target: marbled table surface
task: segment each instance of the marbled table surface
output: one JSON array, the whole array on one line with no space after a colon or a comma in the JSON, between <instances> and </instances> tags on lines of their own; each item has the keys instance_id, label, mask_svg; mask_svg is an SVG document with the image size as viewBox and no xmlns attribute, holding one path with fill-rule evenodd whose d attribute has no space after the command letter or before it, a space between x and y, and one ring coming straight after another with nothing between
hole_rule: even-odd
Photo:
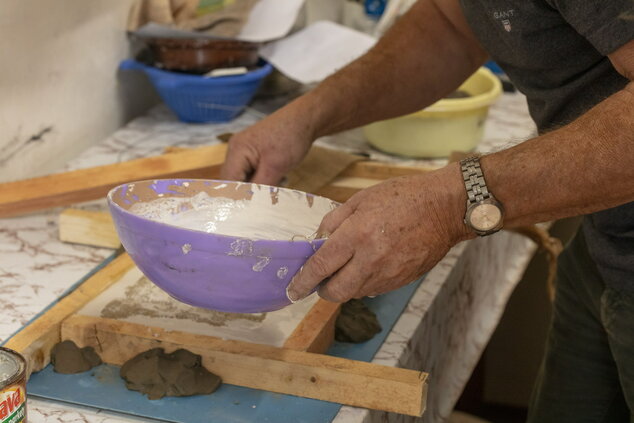
<instances>
[{"instance_id":1,"label":"marbled table surface","mask_svg":"<svg viewBox=\"0 0 634 423\"><path fill-rule=\"evenodd\" d=\"M503 312L507 299L520 278L535 249L531 242L515 234L502 232L493 236L463 243L455 247L429 274L414 296L374 359L377 363L423 370L431 373L427 410L422 421L442 421L451 411ZM0 321L0 341L4 341L68 288L111 254L113 250L60 243L57 234L58 209L9 219L0 219L0 300L3 309ZM159 106L143 117L137 118L102 142L86 151L68 164L67 170L112 163L161 153L166 146L199 146L218 142L215 135L238 131L256 122L271 108L265 103L259 103L232 122L225 124L192 125L179 122L164 106ZM484 152L502 148L510 141L515 142L523 140L534 134L534 127L528 115L524 97L518 94L505 94L492 108L486 124L484 139L478 149ZM30 422L122 422L143 420L92 409L74 407L31 398L28 409ZM359 131L350 131L339 136L318 140L318 144L338 147L348 151L368 153L373 159L400 162L407 165L442 166L443 160L407 160L394 158L373 150L363 139ZM343 406L335 422L390 421L410 421L408 417ZM103 200L81 206L88 208L104 208Z\"/></svg>"}]
</instances>

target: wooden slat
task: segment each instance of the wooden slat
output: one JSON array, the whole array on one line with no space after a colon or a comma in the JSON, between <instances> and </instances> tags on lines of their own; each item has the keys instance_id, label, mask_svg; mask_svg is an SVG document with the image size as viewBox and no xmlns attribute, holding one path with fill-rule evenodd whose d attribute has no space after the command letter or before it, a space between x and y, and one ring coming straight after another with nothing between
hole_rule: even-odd
<instances>
[{"instance_id":1,"label":"wooden slat","mask_svg":"<svg viewBox=\"0 0 634 423\"><path fill-rule=\"evenodd\" d=\"M341 304L329 302L322 299L319 299L296 328L287 339L284 344L284 348L315 353L325 353L328 349L334 340L335 322L340 310Z\"/></svg>"},{"instance_id":2,"label":"wooden slat","mask_svg":"<svg viewBox=\"0 0 634 423\"><path fill-rule=\"evenodd\" d=\"M434 168L424 167L404 166L396 165L384 162L370 161L360 161L351 164L347 169L342 172L339 176L344 177L353 177L375 179L383 180L395 177L415 175L434 170Z\"/></svg>"},{"instance_id":3,"label":"wooden slat","mask_svg":"<svg viewBox=\"0 0 634 423\"><path fill-rule=\"evenodd\" d=\"M212 337L162 329L109 319L75 315L67 319L62 326L62 338L72 340L81 346L92 346L106 363L120 365L137 354L155 347L163 347L168 353L182 347L202 356L203 366L222 377L223 381L230 384L340 403L348 405L418 416L424 411L427 373L396 368L323 355L236 341L225 341Z\"/></svg>"},{"instance_id":4,"label":"wooden slat","mask_svg":"<svg viewBox=\"0 0 634 423\"><path fill-rule=\"evenodd\" d=\"M401 176L408 176L420 174L427 172L431 170L426 168L406 167L393 166L382 163L372 162L357 162L352 164L337 177L327 185L317 190L315 194L328 198L341 203L345 202L356 193L361 190L378 184L389 178Z\"/></svg>"},{"instance_id":5,"label":"wooden slat","mask_svg":"<svg viewBox=\"0 0 634 423\"><path fill-rule=\"evenodd\" d=\"M75 209L67 209L60 214L58 222L59 236L60 241L109 248L119 248L121 244L117 235L111 215L107 212L95 211L90 211Z\"/></svg>"},{"instance_id":6,"label":"wooden slat","mask_svg":"<svg viewBox=\"0 0 634 423\"><path fill-rule=\"evenodd\" d=\"M220 168L225 159L227 144L217 144L210 146L188 149L171 148L167 154L108 165L55 174L19 181L0 184L0 217L7 217L58 206L65 206L104 197L110 189L120 184L136 180L185 177L214 179L219 177ZM352 163L339 176L384 180L392 177L416 174L430 170L426 168L397 166L385 163L365 161ZM333 199L341 202L344 196L337 193ZM341 191L338 186L335 190Z\"/></svg>"},{"instance_id":7,"label":"wooden slat","mask_svg":"<svg viewBox=\"0 0 634 423\"><path fill-rule=\"evenodd\" d=\"M340 187L356 189L361 190L372 186L380 183L384 181L383 179L376 179L364 177L337 177L330 182L326 187Z\"/></svg>"},{"instance_id":8,"label":"wooden slat","mask_svg":"<svg viewBox=\"0 0 634 423\"><path fill-rule=\"evenodd\" d=\"M348 168L353 163L363 159L362 157L330 149L313 146L308 153L299 164L286 175L288 188L294 189L306 192L313 192L326 185Z\"/></svg>"},{"instance_id":9,"label":"wooden slat","mask_svg":"<svg viewBox=\"0 0 634 423\"><path fill-rule=\"evenodd\" d=\"M338 202L343 203L355 194L361 190L361 188L327 185L316 192L317 195L325 197Z\"/></svg>"},{"instance_id":10,"label":"wooden slat","mask_svg":"<svg viewBox=\"0 0 634 423\"><path fill-rule=\"evenodd\" d=\"M29 365L29 371L38 371L44 368L50 361L50 351L53 346L60 341L60 330L62 321L72 314L76 312L96 296L118 280L135 265L127 254L122 254L88 279L70 294L62 299L43 314L15 335L7 342L6 347L19 352L26 358Z\"/></svg>"},{"instance_id":11,"label":"wooden slat","mask_svg":"<svg viewBox=\"0 0 634 423\"><path fill-rule=\"evenodd\" d=\"M119 163L51 175L19 181L0 184L0 217L6 217L57 206L63 206L104 197L110 189L123 183L138 180L179 177L204 178L217 178L226 154L226 144L219 144L210 146Z\"/></svg>"}]
</instances>

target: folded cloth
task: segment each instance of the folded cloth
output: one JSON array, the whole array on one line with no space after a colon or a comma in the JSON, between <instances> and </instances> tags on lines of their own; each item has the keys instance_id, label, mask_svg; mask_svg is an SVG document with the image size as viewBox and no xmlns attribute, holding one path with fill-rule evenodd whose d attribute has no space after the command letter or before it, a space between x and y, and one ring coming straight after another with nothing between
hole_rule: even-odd
<instances>
[{"instance_id":1,"label":"folded cloth","mask_svg":"<svg viewBox=\"0 0 634 423\"><path fill-rule=\"evenodd\" d=\"M164 25L175 25L181 22L194 18L196 14L196 10L198 6L199 0L136 0L133 4L128 16L127 29L130 31L134 31L146 24L152 22Z\"/></svg>"},{"instance_id":2,"label":"folded cloth","mask_svg":"<svg viewBox=\"0 0 634 423\"><path fill-rule=\"evenodd\" d=\"M260 0L235 0L234 2L223 7L222 9L212 13L205 14L196 18L184 21L177 26L183 29L200 31L208 35L229 38L233 38L237 36L245 25L254 6Z\"/></svg>"},{"instance_id":3,"label":"folded cloth","mask_svg":"<svg viewBox=\"0 0 634 423\"><path fill-rule=\"evenodd\" d=\"M218 10L198 16L198 9L200 0L137 0L133 5L129 13L127 27L128 31L134 31L149 23L155 23L180 29L198 31L208 35L226 38L233 38L237 36L247 21L251 11L259 0L235 0L223 6Z\"/></svg>"}]
</instances>

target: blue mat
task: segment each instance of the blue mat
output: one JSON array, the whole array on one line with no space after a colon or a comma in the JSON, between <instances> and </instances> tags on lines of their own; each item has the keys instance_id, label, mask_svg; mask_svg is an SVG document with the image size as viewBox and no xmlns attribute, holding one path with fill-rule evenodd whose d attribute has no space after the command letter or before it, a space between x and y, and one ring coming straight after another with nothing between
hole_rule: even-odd
<instances>
[{"instance_id":1,"label":"blue mat","mask_svg":"<svg viewBox=\"0 0 634 423\"><path fill-rule=\"evenodd\" d=\"M55 373L50 365L41 371L32 375L28 383L27 392L31 396L151 418L164 421L186 423L213 422L282 422L319 423L331 421L340 409L340 404L291 396L224 384L212 395L149 400L140 393L127 390L123 381L119 376L119 367L102 365L89 372L77 375L66 375ZM381 332L372 339L362 344L334 343L328 351L330 355L369 362L380 347L423 278L398 290L372 299L364 299L365 303L375 312L383 328Z\"/></svg>"}]
</instances>

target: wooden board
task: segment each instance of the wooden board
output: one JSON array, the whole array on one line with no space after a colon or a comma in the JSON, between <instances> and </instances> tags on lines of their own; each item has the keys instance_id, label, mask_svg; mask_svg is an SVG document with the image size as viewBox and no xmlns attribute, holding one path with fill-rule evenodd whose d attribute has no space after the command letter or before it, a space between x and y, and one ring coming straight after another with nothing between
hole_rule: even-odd
<instances>
[{"instance_id":1,"label":"wooden board","mask_svg":"<svg viewBox=\"0 0 634 423\"><path fill-rule=\"evenodd\" d=\"M363 189L368 188L384 181L389 178L418 175L434 170L430 168L399 166L380 162L368 161L362 161L353 163L328 184L315 191L315 194L340 202L345 202L354 194Z\"/></svg>"},{"instance_id":2,"label":"wooden board","mask_svg":"<svg viewBox=\"0 0 634 423\"><path fill-rule=\"evenodd\" d=\"M334 339L335 325L336 319L339 314L341 304L329 302L322 299L319 299L289 337L284 344L284 348L300 351L305 351L317 353L325 353L332 343Z\"/></svg>"},{"instance_id":3,"label":"wooden board","mask_svg":"<svg viewBox=\"0 0 634 423\"><path fill-rule=\"evenodd\" d=\"M167 154L51 175L19 181L0 184L0 218L12 216L58 206L66 206L76 203L103 198L112 188L124 183L136 180L167 178L202 178L213 179L219 177L220 168L224 160L227 148L226 143L192 149L173 149ZM429 170L417 167L404 167L375 162L362 161L353 163L343 170L330 189L328 184L325 191L315 190L320 194L338 201L344 201L355 192L382 180L393 177L417 174ZM365 185L356 180L352 186L346 182L346 178L365 178Z\"/></svg>"},{"instance_id":4,"label":"wooden board","mask_svg":"<svg viewBox=\"0 0 634 423\"><path fill-rule=\"evenodd\" d=\"M106 363L120 365L136 355L151 348L163 347L168 353L182 347L202 356L204 366L221 377L226 383L258 389L340 403L348 405L418 416L422 415L425 405L427 373L379 365L329 356L237 341L226 341L216 338L176 331L165 331L161 328L149 327L115 320L82 316L72 316L62 324L62 338L72 340L81 346L92 346Z\"/></svg>"},{"instance_id":5,"label":"wooden board","mask_svg":"<svg viewBox=\"0 0 634 423\"><path fill-rule=\"evenodd\" d=\"M58 223L59 239L64 242L69 242L99 247L112 248L119 248L121 244L119 239L110 213L98 211L91 211L76 209L67 209L60 213Z\"/></svg>"},{"instance_id":6,"label":"wooden board","mask_svg":"<svg viewBox=\"0 0 634 423\"><path fill-rule=\"evenodd\" d=\"M95 167L19 181L0 184L0 217L7 217L57 206L66 206L74 203L103 198L112 188L128 181L178 177L201 178L217 178L227 150L225 143L209 146L109 165Z\"/></svg>"},{"instance_id":7,"label":"wooden board","mask_svg":"<svg viewBox=\"0 0 634 423\"><path fill-rule=\"evenodd\" d=\"M403 176L411 176L435 170L432 168L410 166L403 166L391 164L383 162L371 161L360 161L352 164L339 174L340 178L353 177L380 180L385 180L391 178Z\"/></svg>"}]
</instances>

